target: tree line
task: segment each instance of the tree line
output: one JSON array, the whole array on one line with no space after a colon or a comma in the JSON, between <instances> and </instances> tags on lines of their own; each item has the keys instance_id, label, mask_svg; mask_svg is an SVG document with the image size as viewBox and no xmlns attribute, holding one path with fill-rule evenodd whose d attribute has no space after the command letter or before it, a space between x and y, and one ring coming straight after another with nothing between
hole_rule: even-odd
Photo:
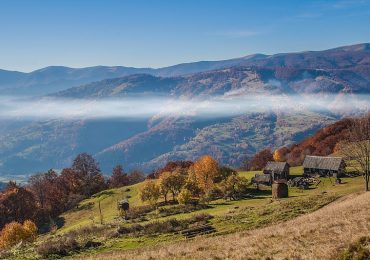
<instances>
[{"instance_id":1,"label":"tree line","mask_svg":"<svg viewBox=\"0 0 370 260\"><path fill-rule=\"evenodd\" d=\"M156 206L159 199L162 198L166 204L170 198L175 202L182 204L196 203L201 202L207 202L214 199L221 198L234 200L243 196L247 190L248 183L248 179L238 176L236 171L228 167L220 166L216 160L208 155L200 157L196 162L184 161L169 162L169 163L154 173L145 181L140 194L142 201L148 201L151 205Z\"/></svg>"},{"instance_id":2,"label":"tree line","mask_svg":"<svg viewBox=\"0 0 370 260\"><path fill-rule=\"evenodd\" d=\"M80 201L98 192L108 188L112 188L130 185L143 181L145 177L143 173L135 169L129 173L125 173L122 166L119 165L114 168L112 174L109 178L104 177L96 160L90 155L86 153L78 154L73 161L71 167L63 169L59 174L52 169L44 173L39 173L31 176L28 181L27 185L21 186L14 182L9 182L5 188L0 194L0 230L8 223L14 222L22 223L28 220L35 222L41 230L47 231L55 225L55 219L62 213L77 206Z\"/></svg>"}]
</instances>

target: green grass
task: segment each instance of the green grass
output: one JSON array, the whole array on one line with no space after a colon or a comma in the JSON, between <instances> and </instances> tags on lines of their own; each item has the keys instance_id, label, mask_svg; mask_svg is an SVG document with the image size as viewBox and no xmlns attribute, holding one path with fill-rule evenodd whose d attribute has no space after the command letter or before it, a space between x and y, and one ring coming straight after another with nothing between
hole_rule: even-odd
<instances>
[{"instance_id":1,"label":"green grass","mask_svg":"<svg viewBox=\"0 0 370 260\"><path fill-rule=\"evenodd\" d=\"M251 198L234 201L217 200L210 203L208 208L189 213L176 214L171 216L161 217L153 213L149 214L149 219L139 224L143 224L152 221L164 221L172 218L185 219L197 214L204 213L210 214L214 217L211 221L217 231L216 234L224 234L249 229L253 229L282 222L313 211L325 205L344 195L363 190L363 180L361 176L355 178L343 178L340 185L334 185L334 179L322 178L320 184L307 190L301 190L297 188L289 188L289 198L276 200L271 200L271 187L261 187L261 191L256 191L251 184ZM64 224L55 234L46 234L40 237L38 243L40 243L58 235L62 235L81 228L99 224L99 215L98 202L100 202L106 229L113 231L117 225L131 225L126 223L119 217L116 202L129 195L130 208L144 205L141 201L139 195L140 187L144 184L140 183L132 186L103 191L80 203L78 209L72 210L63 214ZM164 234L152 236L128 237L106 237L97 235L90 239L103 241L103 246L79 253L81 256L115 250L139 248L160 243L169 243L184 239L182 236L173 234ZM303 167L291 167L291 175L302 175ZM250 180L258 171L251 172L239 172L240 175Z\"/></svg>"},{"instance_id":2,"label":"green grass","mask_svg":"<svg viewBox=\"0 0 370 260\"><path fill-rule=\"evenodd\" d=\"M130 208L144 205L139 196L139 191L142 183L131 186L107 190L99 193L88 199L81 202L78 209L67 212L61 216L65 222L63 227L58 230L58 234L63 233L86 226L99 223L99 212L98 203L100 200L101 208L103 213L104 223L123 223L118 214L117 206L117 202L129 195ZM321 194L324 192L332 193L341 196L353 192L358 191L362 189L362 177L354 178L342 178L343 185L334 185L335 181L333 178L321 178L321 183L316 187L305 190L301 190L297 188L289 188L289 197L287 200L297 197ZM254 199L249 199L234 201L225 201L222 199L210 202L211 208L200 210L195 212L175 215L178 218L185 218L195 214L204 213L208 213L217 216L227 213L230 208L237 207L256 206L263 203L271 198L271 191L269 187L262 187L262 192L255 194ZM239 174L249 180L257 173L262 171L239 172ZM302 175L303 169L300 165L299 167L291 167L291 175ZM158 220L165 220L174 216L168 216L155 219ZM130 191L125 191L130 188Z\"/></svg>"}]
</instances>

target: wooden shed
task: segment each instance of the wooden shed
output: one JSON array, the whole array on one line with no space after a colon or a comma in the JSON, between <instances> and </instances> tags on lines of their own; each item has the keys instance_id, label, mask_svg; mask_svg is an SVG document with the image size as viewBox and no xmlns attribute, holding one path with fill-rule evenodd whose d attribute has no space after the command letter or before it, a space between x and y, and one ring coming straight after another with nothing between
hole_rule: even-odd
<instances>
[{"instance_id":1,"label":"wooden shed","mask_svg":"<svg viewBox=\"0 0 370 260\"><path fill-rule=\"evenodd\" d=\"M313 156L306 156L304 161L303 164L304 171L304 175L312 175L317 174L321 176L326 176L341 177L344 175L346 166L344 161L342 157L335 157Z\"/></svg>"},{"instance_id":2,"label":"wooden shed","mask_svg":"<svg viewBox=\"0 0 370 260\"><path fill-rule=\"evenodd\" d=\"M287 180L289 177L290 165L286 162L279 162L269 161L263 171L264 174L269 174L271 175L273 180Z\"/></svg>"}]
</instances>

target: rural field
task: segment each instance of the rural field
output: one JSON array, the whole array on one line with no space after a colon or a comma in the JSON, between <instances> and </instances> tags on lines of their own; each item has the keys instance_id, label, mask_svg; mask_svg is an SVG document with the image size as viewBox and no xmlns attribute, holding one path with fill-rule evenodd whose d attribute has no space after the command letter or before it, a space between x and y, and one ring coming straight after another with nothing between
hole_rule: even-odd
<instances>
[{"instance_id":1,"label":"rural field","mask_svg":"<svg viewBox=\"0 0 370 260\"><path fill-rule=\"evenodd\" d=\"M301 256L308 259L336 256L361 237L370 235L370 221L369 194L362 194L363 186L362 177L347 177L342 179L342 184L335 184L335 178L322 178L320 183L305 190L293 187L289 188L289 198L275 200L271 199L271 187L263 186L258 191L251 184L249 197L233 201L221 199L210 202L206 208L194 209L187 213L168 212L163 209L176 207L176 205L160 206L158 210L146 212L143 217L134 221L126 221L118 215L117 202L123 198L129 197L130 208L141 207L147 205L140 200L140 190L144 183L103 191L80 203L78 207L61 215L61 228L52 233L41 235L33 246L22 250L22 255L29 258L38 258L35 249L38 245L63 237L76 237L80 241L90 241L99 242L99 247L83 250L79 250L69 256L73 258L110 259L131 258L133 253L139 259L162 258L202 258L211 256L216 259L249 257L253 259L272 257L278 259L286 257L291 258ZM203 222L214 228L213 232L201 234L189 239L180 232L156 230L147 234L140 234L115 235L117 228L139 224L143 226L151 223L188 220L197 216L207 216ZM302 167L291 167L291 176L300 176L303 171ZM238 174L250 180L258 171L238 172Z\"/></svg>"},{"instance_id":2,"label":"rural field","mask_svg":"<svg viewBox=\"0 0 370 260\"><path fill-rule=\"evenodd\" d=\"M87 259L99 259L103 258L114 259L130 259L134 254L136 259L176 259L180 258L191 259L304 259L351 259L345 249L350 246L354 247L367 239L366 245L369 250L370 220L370 197L369 193L360 194L356 193L344 197L314 212L303 215L288 221L277 222L267 227L238 232L234 234L203 238L199 238L189 241L184 241L168 245L153 246L137 250L124 252L120 251L88 257Z\"/></svg>"}]
</instances>

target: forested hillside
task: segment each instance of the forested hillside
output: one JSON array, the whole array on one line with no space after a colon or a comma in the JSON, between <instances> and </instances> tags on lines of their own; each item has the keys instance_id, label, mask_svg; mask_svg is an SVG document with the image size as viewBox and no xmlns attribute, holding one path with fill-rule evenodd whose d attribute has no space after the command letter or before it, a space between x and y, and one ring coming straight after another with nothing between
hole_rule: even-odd
<instances>
[{"instance_id":1,"label":"forested hillside","mask_svg":"<svg viewBox=\"0 0 370 260\"><path fill-rule=\"evenodd\" d=\"M208 110L205 117L202 113L202 106L192 109L190 114L176 115L163 114L159 112L149 116L132 119L128 118L85 118L24 121L8 126L8 121L3 128L0 137L0 169L3 174L20 174L42 171L51 168L63 168L80 152L90 152L100 161L103 172L110 172L114 165L123 163L128 169L140 168L148 172L162 165L168 160L186 159L193 160L203 154L210 154L222 163L236 167L240 166L245 158L251 156L263 148L268 147L273 149L289 145L299 141L322 127L350 114L360 114L364 111L352 108L356 104L366 104L370 88L370 55L369 44L361 44L317 52L307 52L266 56L253 56L235 61L216 63L211 66L200 66L200 70L215 69L217 64L226 68L171 77L163 77L144 74L138 74L90 83L58 92L38 99L40 103L63 99L86 100L92 104L109 99L128 99L141 100L137 109L147 106L151 110L150 98L156 97L193 102L205 101L214 99L232 102L236 98L246 98L246 106L254 96L270 97L270 99L263 99L249 109L228 112L217 116L212 116L212 109ZM307 107L299 106L279 109L279 105L288 105L313 96L324 101L324 105ZM285 96L284 104L274 104L273 96ZM258 107L270 107L269 109L258 110ZM194 65L189 64L176 67L180 68ZM161 105L155 104L154 111Z\"/></svg>"}]
</instances>

